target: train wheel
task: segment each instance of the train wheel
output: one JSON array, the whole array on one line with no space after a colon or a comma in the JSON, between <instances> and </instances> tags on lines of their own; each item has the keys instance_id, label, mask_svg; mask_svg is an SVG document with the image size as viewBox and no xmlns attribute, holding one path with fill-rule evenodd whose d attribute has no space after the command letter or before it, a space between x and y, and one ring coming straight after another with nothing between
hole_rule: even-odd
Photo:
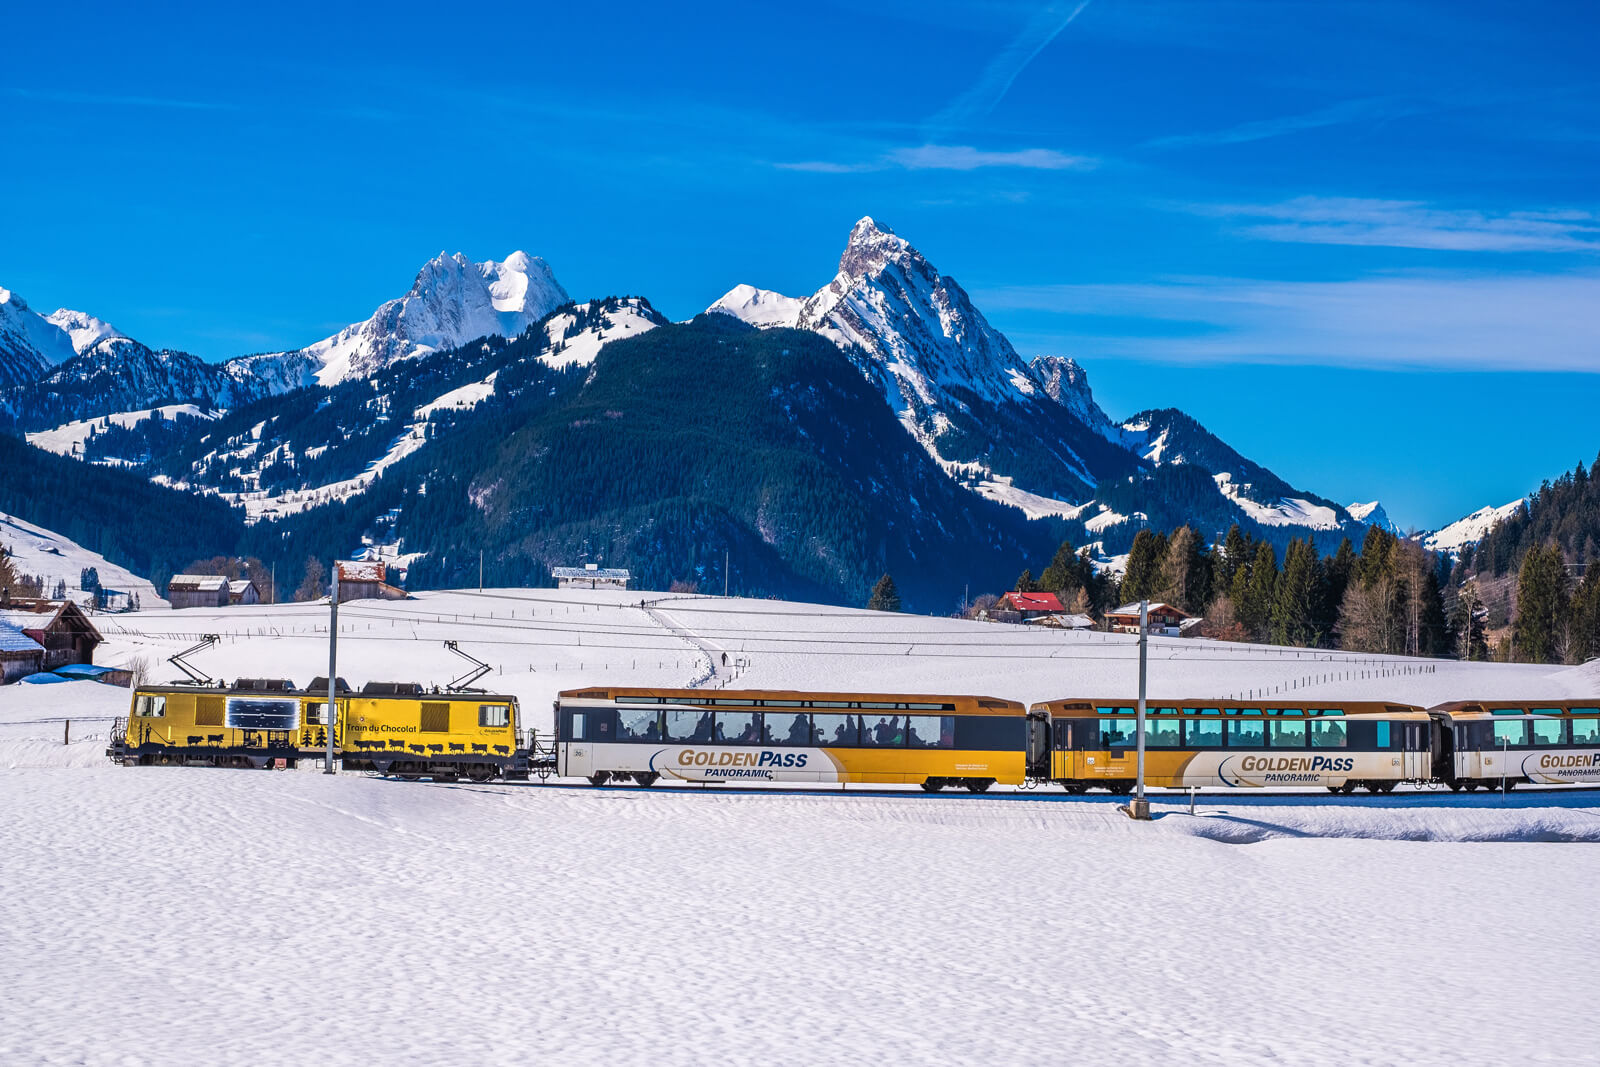
<instances>
[{"instance_id":1,"label":"train wheel","mask_svg":"<svg viewBox=\"0 0 1600 1067\"><path fill-rule=\"evenodd\" d=\"M1112 793L1116 795L1127 795L1131 793L1133 789L1133 783L1125 781L1118 781L1111 784L1109 788Z\"/></svg>"},{"instance_id":2,"label":"train wheel","mask_svg":"<svg viewBox=\"0 0 1600 1067\"><path fill-rule=\"evenodd\" d=\"M396 777L401 781L410 782L420 781L421 775L409 773L396 773Z\"/></svg>"},{"instance_id":3,"label":"train wheel","mask_svg":"<svg viewBox=\"0 0 1600 1067\"><path fill-rule=\"evenodd\" d=\"M1459 792L1463 786L1459 780L1453 780L1448 783L1452 792Z\"/></svg>"},{"instance_id":4,"label":"train wheel","mask_svg":"<svg viewBox=\"0 0 1600 1067\"><path fill-rule=\"evenodd\" d=\"M496 776L496 769L490 765L475 765L468 770L468 778L473 782L482 783L490 781Z\"/></svg>"},{"instance_id":5,"label":"train wheel","mask_svg":"<svg viewBox=\"0 0 1600 1067\"><path fill-rule=\"evenodd\" d=\"M1517 786L1517 780L1513 779L1507 779L1504 784L1504 787L1506 791L1514 790Z\"/></svg>"},{"instance_id":6,"label":"train wheel","mask_svg":"<svg viewBox=\"0 0 1600 1067\"><path fill-rule=\"evenodd\" d=\"M1475 792L1479 786L1478 782L1474 780L1467 780L1458 784L1468 792Z\"/></svg>"},{"instance_id":7,"label":"train wheel","mask_svg":"<svg viewBox=\"0 0 1600 1067\"><path fill-rule=\"evenodd\" d=\"M610 773L602 771L591 775L588 779L593 786L604 786L610 779Z\"/></svg>"},{"instance_id":8,"label":"train wheel","mask_svg":"<svg viewBox=\"0 0 1600 1067\"><path fill-rule=\"evenodd\" d=\"M976 793L981 793L987 791L994 782L994 779L968 779L965 783L966 788L971 792Z\"/></svg>"},{"instance_id":9,"label":"train wheel","mask_svg":"<svg viewBox=\"0 0 1600 1067\"><path fill-rule=\"evenodd\" d=\"M1363 784L1368 792L1374 794L1380 793L1382 788L1382 783L1378 781L1368 781Z\"/></svg>"},{"instance_id":10,"label":"train wheel","mask_svg":"<svg viewBox=\"0 0 1600 1067\"><path fill-rule=\"evenodd\" d=\"M1387 781L1382 784L1382 793L1387 794L1392 793L1395 789L1398 783L1391 780L1392 781Z\"/></svg>"},{"instance_id":11,"label":"train wheel","mask_svg":"<svg viewBox=\"0 0 1600 1067\"><path fill-rule=\"evenodd\" d=\"M1347 795L1353 793L1356 787L1356 782L1353 780L1346 780L1341 787L1342 794Z\"/></svg>"},{"instance_id":12,"label":"train wheel","mask_svg":"<svg viewBox=\"0 0 1600 1067\"><path fill-rule=\"evenodd\" d=\"M940 791L944 785L943 778L931 777L921 782L921 787L926 791L931 793Z\"/></svg>"},{"instance_id":13,"label":"train wheel","mask_svg":"<svg viewBox=\"0 0 1600 1067\"><path fill-rule=\"evenodd\" d=\"M653 772L644 772L634 774L634 781L642 788L649 788L655 784L659 779L659 773Z\"/></svg>"}]
</instances>

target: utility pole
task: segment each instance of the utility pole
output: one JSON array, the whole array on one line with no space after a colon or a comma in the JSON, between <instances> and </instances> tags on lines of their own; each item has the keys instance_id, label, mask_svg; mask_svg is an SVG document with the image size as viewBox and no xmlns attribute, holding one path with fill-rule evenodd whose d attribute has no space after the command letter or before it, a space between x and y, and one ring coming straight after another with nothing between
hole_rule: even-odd
<instances>
[{"instance_id":1,"label":"utility pole","mask_svg":"<svg viewBox=\"0 0 1600 1067\"><path fill-rule=\"evenodd\" d=\"M729 594L729 550L725 547L725 557L724 572L725 586L724 593L725 599Z\"/></svg>"},{"instance_id":2,"label":"utility pole","mask_svg":"<svg viewBox=\"0 0 1600 1067\"><path fill-rule=\"evenodd\" d=\"M337 613L339 594L338 562L335 558L333 569L330 596L330 636L328 694L325 714L327 745L325 765L325 774L335 774L334 757L334 738L337 721L337 709L336 696L337 674L336 659L338 628Z\"/></svg>"},{"instance_id":3,"label":"utility pole","mask_svg":"<svg viewBox=\"0 0 1600 1067\"><path fill-rule=\"evenodd\" d=\"M480 570L478 586L478 590L481 594L483 590L484 558L484 551L480 548Z\"/></svg>"},{"instance_id":4,"label":"utility pole","mask_svg":"<svg viewBox=\"0 0 1600 1067\"><path fill-rule=\"evenodd\" d=\"M1136 715L1136 794L1126 810L1129 817L1138 820L1150 820L1149 805L1145 792L1147 668L1147 637L1149 600L1142 600L1140 606L1140 622L1138 642L1138 691Z\"/></svg>"}]
</instances>

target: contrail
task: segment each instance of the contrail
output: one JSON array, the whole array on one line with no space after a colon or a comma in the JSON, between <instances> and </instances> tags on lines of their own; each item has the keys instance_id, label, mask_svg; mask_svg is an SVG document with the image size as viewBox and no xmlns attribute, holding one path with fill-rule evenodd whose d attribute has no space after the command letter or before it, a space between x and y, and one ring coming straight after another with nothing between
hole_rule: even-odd
<instances>
[{"instance_id":1,"label":"contrail","mask_svg":"<svg viewBox=\"0 0 1600 1067\"><path fill-rule=\"evenodd\" d=\"M976 83L927 121L931 130L959 128L972 119L989 113L1005 96L1016 79L1041 51L1047 46L1088 7L1092 0L1081 0L1063 14L1064 4L1051 4L1034 16L1023 29L986 67Z\"/></svg>"}]
</instances>

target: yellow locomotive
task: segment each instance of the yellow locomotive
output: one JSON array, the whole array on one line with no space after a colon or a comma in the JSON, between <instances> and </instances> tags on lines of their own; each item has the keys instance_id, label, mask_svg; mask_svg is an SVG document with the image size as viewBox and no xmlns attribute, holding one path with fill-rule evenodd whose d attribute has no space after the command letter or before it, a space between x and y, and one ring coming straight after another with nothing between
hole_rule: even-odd
<instances>
[{"instance_id":1,"label":"yellow locomotive","mask_svg":"<svg viewBox=\"0 0 1600 1067\"><path fill-rule=\"evenodd\" d=\"M173 764L261 768L294 766L299 760L325 758L331 728L335 756L347 769L372 771L411 780L427 776L435 780L527 778L527 761L520 729L520 710L515 697L472 692L429 690L416 683L371 682L357 694L340 681L335 684L335 714L327 712L328 686L321 678L304 690L282 679L238 679L233 686L149 685L135 688L128 717L115 723L107 755L125 765Z\"/></svg>"}]
</instances>

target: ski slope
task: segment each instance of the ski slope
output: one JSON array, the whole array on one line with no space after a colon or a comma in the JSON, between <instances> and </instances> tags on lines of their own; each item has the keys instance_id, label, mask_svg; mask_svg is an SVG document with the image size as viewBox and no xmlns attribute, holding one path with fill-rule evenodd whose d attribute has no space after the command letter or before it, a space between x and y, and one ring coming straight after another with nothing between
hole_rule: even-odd
<instances>
[{"instance_id":1,"label":"ski slope","mask_svg":"<svg viewBox=\"0 0 1600 1067\"><path fill-rule=\"evenodd\" d=\"M127 690L77 683L0 688L0 841L6 892L0 894L0 1063L664 1063L999 1063L1458 1064L1584 1060L1591 988L1600 975L1593 954L1539 951L1569 942L1600 874L1600 802L1587 791L1462 796L1420 792L1373 798L1202 796L1193 817L1183 796L1155 793L1153 824L1130 824L1111 800L1041 790L1014 796L826 795L691 788L593 790L586 785L400 783L353 774L112 767L103 760L105 718L126 712ZM488 590L341 605L340 674L356 685L375 678L444 682L460 671L442 642L452 638L495 667L485 684L516 694L541 729L556 691L602 683L983 692L1023 700L1132 691L1133 639L766 601L571 590ZM1385 695L1428 704L1460 694L1572 696L1596 692L1595 670L1441 664L1153 638L1151 693L1222 694L1255 690ZM326 670L325 604L105 616L100 662L155 661L210 631L224 642L193 661L214 674L309 678Z\"/></svg>"}]
</instances>

